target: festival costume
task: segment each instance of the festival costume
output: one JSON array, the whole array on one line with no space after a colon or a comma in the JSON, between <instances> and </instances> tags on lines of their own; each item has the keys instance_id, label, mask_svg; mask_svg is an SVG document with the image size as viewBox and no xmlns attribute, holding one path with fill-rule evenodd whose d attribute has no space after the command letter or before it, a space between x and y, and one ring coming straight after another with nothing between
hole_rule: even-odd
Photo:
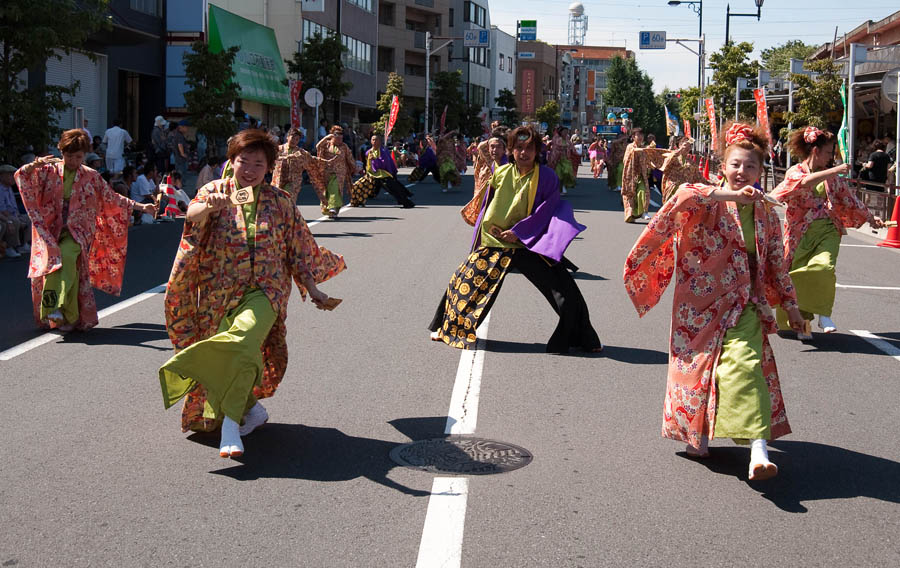
<instances>
[{"instance_id":1,"label":"festival costume","mask_svg":"<svg viewBox=\"0 0 900 568\"><path fill-rule=\"evenodd\" d=\"M333 139L330 135L316 144L317 156L328 161L325 173L326 182L325 197L321 209L323 214L328 214L332 211L339 211L344 204L342 194L349 194L352 183L352 176L356 169L356 162L347 144L342 142L338 145L333 144Z\"/></svg>"},{"instance_id":2,"label":"festival costume","mask_svg":"<svg viewBox=\"0 0 900 568\"><path fill-rule=\"evenodd\" d=\"M575 184L575 176L572 167L572 163L568 154L568 144L564 138L557 134L553 137L547 157L547 165L552 168L560 181L563 188L574 188Z\"/></svg>"},{"instance_id":3,"label":"festival costume","mask_svg":"<svg viewBox=\"0 0 900 568\"><path fill-rule=\"evenodd\" d=\"M630 223L649 211L649 189L648 174L650 169L662 166L666 154L665 150L654 148L641 148L632 143L626 148L623 165L622 186L622 197L625 222Z\"/></svg>"},{"instance_id":4,"label":"festival costume","mask_svg":"<svg viewBox=\"0 0 900 568\"><path fill-rule=\"evenodd\" d=\"M484 197L489 185L490 180L497 166L490 154L489 149L490 140L480 142L477 147L474 154L473 165L475 183L473 199L461 210L461 215L464 221L468 224L474 226L477 220L484 202ZM507 157L504 155L500 164L501 165L508 163Z\"/></svg>"},{"instance_id":5,"label":"festival costume","mask_svg":"<svg viewBox=\"0 0 900 568\"><path fill-rule=\"evenodd\" d=\"M766 336L776 330L772 305L796 306L796 296L784 261L778 216L760 201L746 207L716 200L710 195L718 186L689 184L680 187L644 230L625 261L624 285L640 317L658 303L677 268L673 305L667 387L664 405L662 435L700 448L703 436L774 439L790 433L773 353Z\"/></svg>"},{"instance_id":6,"label":"festival costume","mask_svg":"<svg viewBox=\"0 0 900 568\"><path fill-rule=\"evenodd\" d=\"M561 318L546 347L548 353L567 353L573 347L591 351L602 346L590 322L588 308L573 278L566 269L563 254L570 243L585 227L575 221L572 206L560 198L559 180L550 168L536 165L528 174L519 176L515 163L497 167L492 177L475 229L470 254L458 267L440 301L429 329L437 334L437 338L454 347L469 348L475 344L477 328L488 314L509 268L518 268L545 297ZM490 234L491 226L504 230L512 230L520 242L508 243Z\"/></svg>"},{"instance_id":7,"label":"festival costume","mask_svg":"<svg viewBox=\"0 0 900 568\"><path fill-rule=\"evenodd\" d=\"M608 185L611 190L622 186L623 175L624 167L623 160L628 142L624 139L618 139L609 143L607 155L608 179Z\"/></svg>"},{"instance_id":8,"label":"festival costume","mask_svg":"<svg viewBox=\"0 0 900 568\"><path fill-rule=\"evenodd\" d=\"M456 186L460 185L462 180L461 178L459 164L459 155L456 149L456 145L453 139L454 134L448 133L439 138L437 144L437 168L439 173L441 188L447 188L451 185ZM463 161L463 170L465 165Z\"/></svg>"},{"instance_id":9,"label":"festival costume","mask_svg":"<svg viewBox=\"0 0 900 568\"><path fill-rule=\"evenodd\" d=\"M437 167L437 158L435 152L429 145L420 154L416 167L411 172L408 177L408 183L416 183L424 179L430 172L436 182L441 184L440 174Z\"/></svg>"},{"instance_id":10,"label":"festival costume","mask_svg":"<svg viewBox=\"0 0 900 568\"><path fill-rule=\"evenodd\" d=\"M772 197L786 204L784 228L784 257L794 284L801 313L805 319L812 320L814 313L830 317L833 309L836 284L835 267L842 235L846 235L846 226L857 228L867 222L869 215L867 207L858 199L844 179L836 176L822 182L816 187L803 188L802 183L811 173L807 165L801 161L787 171L784 181L772 191ZM790 330L787 315L781 308L776 311L779 330Z\"/></svg>"},{"instance_id":11,"label":"festival costume","mask_svg":"<svg viewBox=\"0 0 900 568\"><path fill-rule=\"evenodd\" d=\"M365 207L366 201L376 196L382 188L396 199L397 203L407 208L415 206L409 198L412 194L407 188L396 179L397 169L389 151L383 147L377 150L373 147L366 154L366 166L364 175L354 183L351 189L351 196L350 205L354 207Z\"/></svg>"},{"instance_id":12,"label":"festival costume","mask_svg":"<svg viewBox=\"0 0 900 568\"><path fill-rule=\"evenodd\" d=\"M597 179L602 173L603 168L605 164L606 152L601 145L595 142L589 147L590 166L594 179Z\"/></svg>"},{"instance_id":13,"label":"festival costume","mask_svg":"<svg viewBox=\"0 0 900 568\"><path fill-rule=\"evenodd\" d=\"M662 190L664 202L668 200L682 184L704 184L708 183L696 165L675 152L671 152L665 159L660 169L662 170Z\"/></svg>"},{"instance_id":14,"label":"festival costume","mask_svg":"<svg viewBox=\"0 0 900 568\"><path fill-rule=\"evenodd\" d=\"M307 172L314 190L323 207L327 204L326 189L328 181L327 171L332 160L339 159L333 156L330 160L315 156L301 148L291 149L288 144L282 144L279 148L273 171L272 185L288 192L295 203L302 187L303 171Z\"/></svg>"},{"instance_id":15,"label":"festival costume","mask_svg":"<svg viewBox=\"0 0 900 568\"><path fill-rule=\"evenodd\" d=\"M287 364L285 317L293 279L305 300L304 278L311 276L316 283L324 282L346 268L343 258L317 245L295 203L287 192L264 183L254 188L255 201L242 206L229 206L211 214L203 224L185 222L183 235L168 284L165 299L166 320L169 337L178 352L160 368L159 377L166 409L185 396L182 414L182 431L212 431L226 415L237 423L254 404L257 399L272 396L284 376ZM205 203L211 193L231 194L239 188L231 176L201 187L192 203Z\"/></svg>"},{"instance_id":16,"label":"festival costume","mask_svg":"<svg viewBox=\"0 0 900 568\"><path fill-rule=\"evenodd\" d=\"M135 205L134 201L115 192L95 170L83 165L73 172L66 170L60 159L40 159L19 169L15 175L22 199L32 223L32 242L28 276L31 280L34 319L41 328L50 327L45 317L58 309L64 314L66 323L82 330L90 329L98 324L97 309L92 286L110 294L118 295L121 291L127 248L129 221Z\"/></svg>"}]
</instances>

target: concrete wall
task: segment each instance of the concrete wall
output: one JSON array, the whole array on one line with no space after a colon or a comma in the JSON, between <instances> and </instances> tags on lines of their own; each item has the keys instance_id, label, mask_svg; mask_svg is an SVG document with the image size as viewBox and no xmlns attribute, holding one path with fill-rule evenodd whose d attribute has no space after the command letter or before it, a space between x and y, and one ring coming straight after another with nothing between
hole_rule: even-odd
<instances>
[{"instance_id":1,"label":"concrete wall","mask_svg":"<svg viewBox=\"0 0 900 568\"><path fill-rule=\"evenodd\" d=\"M490 108L497 107L495 100L501 90L506 89L515 92L516 86L516 75L515 70L517 61L516 56L516 38L496 27L491 28L491 81ZM502 69L500 62L501 57L503 58Z\"/></svg>"}]
</instances>

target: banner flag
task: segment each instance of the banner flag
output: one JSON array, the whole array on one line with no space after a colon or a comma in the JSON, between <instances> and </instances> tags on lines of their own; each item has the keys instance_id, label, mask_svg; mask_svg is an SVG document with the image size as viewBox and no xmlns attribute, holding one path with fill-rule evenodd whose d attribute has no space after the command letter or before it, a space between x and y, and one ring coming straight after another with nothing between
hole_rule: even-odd
<instances>
[{"instance_id":1,"label":"banner flag","mask_svg":"<svg viewBox=\"0 0 900 568\"><path fill-rule=\"evenodd\" d=\"M300 98L303 82L300 80L290 80L291 121L291 127L298 128L301 126L302 112L300 104Z\"/></svg>"},{"instance_id":2,"label":"banner flag","mask_svg":"<svg viewBox=\"0 0 900 568\"><path fill-rule=\"evenodd\" d=\"M688 119L687 118L683 118L684 128L684 135L690 137L692 136L692 133L690 123Z\"/></svg>"},{"instance_id":3,"label":"banner flag","mask_svg":"<svg viewBox=\"0 0 900 568\"><path fill-rule=\"evenodd\" d=\"M843 106L843 114L842 123L837 135L838 146L844 163L852 163L852 162L849 156L848 133L848 116L846 90L846 82L841 85L840 94Z\"/></svg>"},{"instance_id":4,"label":"banner flag","mask_svg":"<svg viewBox=\"0 0 900 568\"><path fill-rule=\"evenodd\" d=\"M765 89L753 89L754 98L756 102L757 106L756 112L758 124L764 128L766 132L770 149L773 147L773 143L771 130L769 122L767 105L766 102Z\"/></svg>"},{"instance_id":5,"label":"banner flag","mask_svg":"<svg viewBox=\"0 0 900 568\"><path fill-rule=\"evenodd\" d=\"M718 143L718 134L717 130L715 109L714 104L714 100L710 98L705 99L705 104L709 120L712 142L711 146L714 150Z\"/></svg>"},{"instance_id":6,"label":"banner flag","mask_svg":"<svg viewBox=\"0 0 900 568\"><path fill-rule=\"evenodd\" d=\"M389 121L386 127L384 138L386 143L395 125L398 115L400 105L398 96L394 94L392 101L390 109Z\"/></svg>"},{"instance_id":7,"label":"banner flag","mask_svg":"<svg viewBox=\"0 0 900 568\"><path fill-rule=\"evenodd\" d=\"M440 133L443 133L445 129L446 115L447 115L448 105L445 105L445 107L441 116L440 125Z\"/></svg>"},{"instance_id":8,"label":"banner flag","mask_svg":"<svg viewBox=\"0 0 900 568\"><path fill-rule=\"evenodd\" d=\"M666 105L664 105L664 109L666 125L666 132L667 136L675 136L679 135L679 126L678 122L676 118L668 109Z\"/></svg>"}]
</instances>

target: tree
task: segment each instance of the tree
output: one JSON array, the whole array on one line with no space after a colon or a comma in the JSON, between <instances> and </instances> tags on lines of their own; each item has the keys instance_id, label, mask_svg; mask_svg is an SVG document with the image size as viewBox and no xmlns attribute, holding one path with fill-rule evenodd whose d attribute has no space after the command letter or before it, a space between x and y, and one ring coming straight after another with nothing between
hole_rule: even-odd
<instances>
[{"instance_id":1,"label":"tree","mask_svg":"<svg viewBox=\"0 0 900 568\"><path fill-rule=\"evenodd\" d=\"M818 46L808 45L800 40L790 40L781 45L760 51L760 58L763 68L773 73L785 73L789 72L789 64L791 58L804 60L817 50Z\"/></svg>"},{"instance_id":2,"label":"tree","mask_svg":"<svg viewBox=\"0 0 900 568\"><path fill-rule=\"evenodd\" d=\"M460 70L435 73L433 81L435 85L431 92L431 111L433 119L428 122L436 129L440 129L440 118L446 107L447 111L445 126L447 131L463 127L468 111L464 98L461 94L462 90L462 74Z\"/></svg>"},{"instance_id":3,"label":"tree","mask_svg":"<svg viewBox=\"0 0 900 568\"><path fill-rule=\"evenodd\" d=\"M512 128L518 125L518 116L516 98L514 93L508 89L501 89L495 99L496 104L503 109L500 114L501 116L501 123L506 126Z\"/></svg>"},{"instance_id":4,"label":"tree","mask_svg":"<svg viewBox=\"0 0 900 568\"><path fill-rule=\"evenodd\" d=\"M807 62L805 66L808 70L816 72L818 76L814 78L806 75L792 74L791 79L795 85L795 112L786 114L786 119L792 123L795 128L810 125L824 129L839 124L841 120L841 112L843 107L840 97L840 90L843 80L841 76L841 66L830 59ZM785 136L788 132L786 128L781 131L781 136Z\"/></svg>"},{"instance_id":5,"label":"tree","mask_svg":"<svg viewBox=\"0 0 900 568\"><path fill-rule=\"evenodd\" d=\"M91 35L107 26L108 0L83 0L77 3L65 0L46 0L39 2L24 0L4 0L0 5L0 101L0 158L13 163L28 144L42 151L58 133L57 115L71 106L68 97L74 96L80 86L77 81L69 86L29 86L21 78L24 71L39 72L46 70L46 62L50 57L62 58L56 50L68 54L81 47Z\"/></svg>"},{"instance_id":6,"label":"tree","mask_svg":"<svg viewBox=\"0 0 900 568\"><path fill-rule=\"evenodd\" d=\"M694 118L694 113L698 112L698 104L700 101L700 91L699 87L689 87L680 90L682 96L680 106L680 117L682 120L686 118L691 121L698 122L703 131L708 133L708 122L702 118L698 121ZM701 104L700 111L705 117L705 110Z\"/></svg>"},{"instance_id":7,"label":"tree","mask_svg":"<svg viewBox=\"0 0 900 568\"><path fill-rule=\"evenodd\" d=\"M192 51L184 53L183 57L187 86L191 89L184 94L187 110L192 123L201 132L206 135L209 142L208 147L213 152L218 146L218 142L223 141L236 131L231 109L234 102L239 96L239 87L233 80L235 76L232 65L240 48L233 46L220 53L211 53L206 42L197 41L192 44Z\"/></svg>"},{"instance_id":8,"label":"tree","mask_svg":"<svg viewBox=\"0 0 900 568\"><path fill-rule=\"evenodd\" d=\"M607 83L608 87L604 98L607 105L632 108L634 111L630 118L635 126L641 127L647 133L654 133L660 141L665 135L665 123L662 107L654 96L652 79L638 67L634 57L624 58L618 56L613 59L607 72Z\"/></svg>"},{"instance_id":9,"label":"tree","mask_svg":"<svg viewBox=\"0 0 900 568\"><path fill-rule=\"evenodd\" d=\"M548 100L540 107L535 111L535 118L538 123L547 123L547 132L549 133L553 131L560 122L560 108L558 102L555 100Z\"/></svg>"},{"instance_id":10,"label":"tree","mask_svg":"<svg viewBox=\"0 0 900 568\"><path fill-rule=\"evenodd\" d=\"M344 66L342 56L349 50L342 42L337 34L328 34L324 37L317 32L302 45L302 52L296 52L291 60L285 60L288 72L298 75L303 81L303 93L310 88L315 87L322 91L325 103L332 102L333 117L339 117L339 101L352 89L353 83L342 81ZM323 105L323 116L328 105ZM284 84L290 84L285 79Z\"/></svg>"},{"instance_id":11,"label":"tree","mask_svg":"<svg viewBox=\"0 0 900 568\"><path fill-rule=\"evenodd\" d=\"M392 101L395 95L399 97L400 105L397 118L392 133L395 138L404 138L408 135L412 128L413 122L403 96L404 86L404 81L403 77L392 71L388 77L386 89L377 102L376 109L382 113L380 117L373 125L375 132L383 135L389 120Z\"/></svg>"},{"instance_id":12,"label":"tree","mask_svg":"<svg viewBox=\"0 0 900 568\"><path fill-rule=\"evenodd\" d=\"M724 121L734 117L735 111L735 96L736 82L738 78L757 78L759 66L758 61L749 61L749 55L753 50L753 44L748 42L724 44L721 49L710 56L710 64L714 70L712 83L707 87L706 96L715 100L717 114L721 114ZM740 118L755 122L755 103L742 103L740 109ZM749 97L746 91L744 94Z\"/></svg>"}]
</instances>

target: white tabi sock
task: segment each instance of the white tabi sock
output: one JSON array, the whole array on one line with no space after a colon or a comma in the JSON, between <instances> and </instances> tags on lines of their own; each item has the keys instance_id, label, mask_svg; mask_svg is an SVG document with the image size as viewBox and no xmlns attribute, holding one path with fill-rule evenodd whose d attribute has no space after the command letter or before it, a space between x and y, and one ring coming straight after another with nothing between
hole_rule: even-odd
<instances>
[{"instance_id":1,"label":"white tabi sock","mask_svg":"<svg viewBox=\"0 0 900 568\"><path fill-rule=\"evenodd\" d=\"M247 412L243 419L243 425L240 426L239 431L239 435L243 437L251 433L258 427L266 423L269 418L268 414L264 407L258 402Z\"/></svg>"},{"instance_id":2,"label":"white tabi sock","mask_svg":"<svg viewBox=\"0 0 900 568\"><path fill-rule=\"evenodd\" d=\"M244 449L239 432L239 425L229 417L225 417L222 424L221 431L220 452L220 457L238 457L242 456Z\"/></svg>"},{"instance_id":3,"label":"white tabi sock","mask_svg":"<svg viewBox=\"0 0 900 568\"><path fill-rule=\"evenodd\" d=\"M751 456L749 470L749 480L763 480L768 479L777 475L778 470L777 466L770 461L769 458L765 439L754 439L751 443Z\"/></svg>"}]
</instances>

